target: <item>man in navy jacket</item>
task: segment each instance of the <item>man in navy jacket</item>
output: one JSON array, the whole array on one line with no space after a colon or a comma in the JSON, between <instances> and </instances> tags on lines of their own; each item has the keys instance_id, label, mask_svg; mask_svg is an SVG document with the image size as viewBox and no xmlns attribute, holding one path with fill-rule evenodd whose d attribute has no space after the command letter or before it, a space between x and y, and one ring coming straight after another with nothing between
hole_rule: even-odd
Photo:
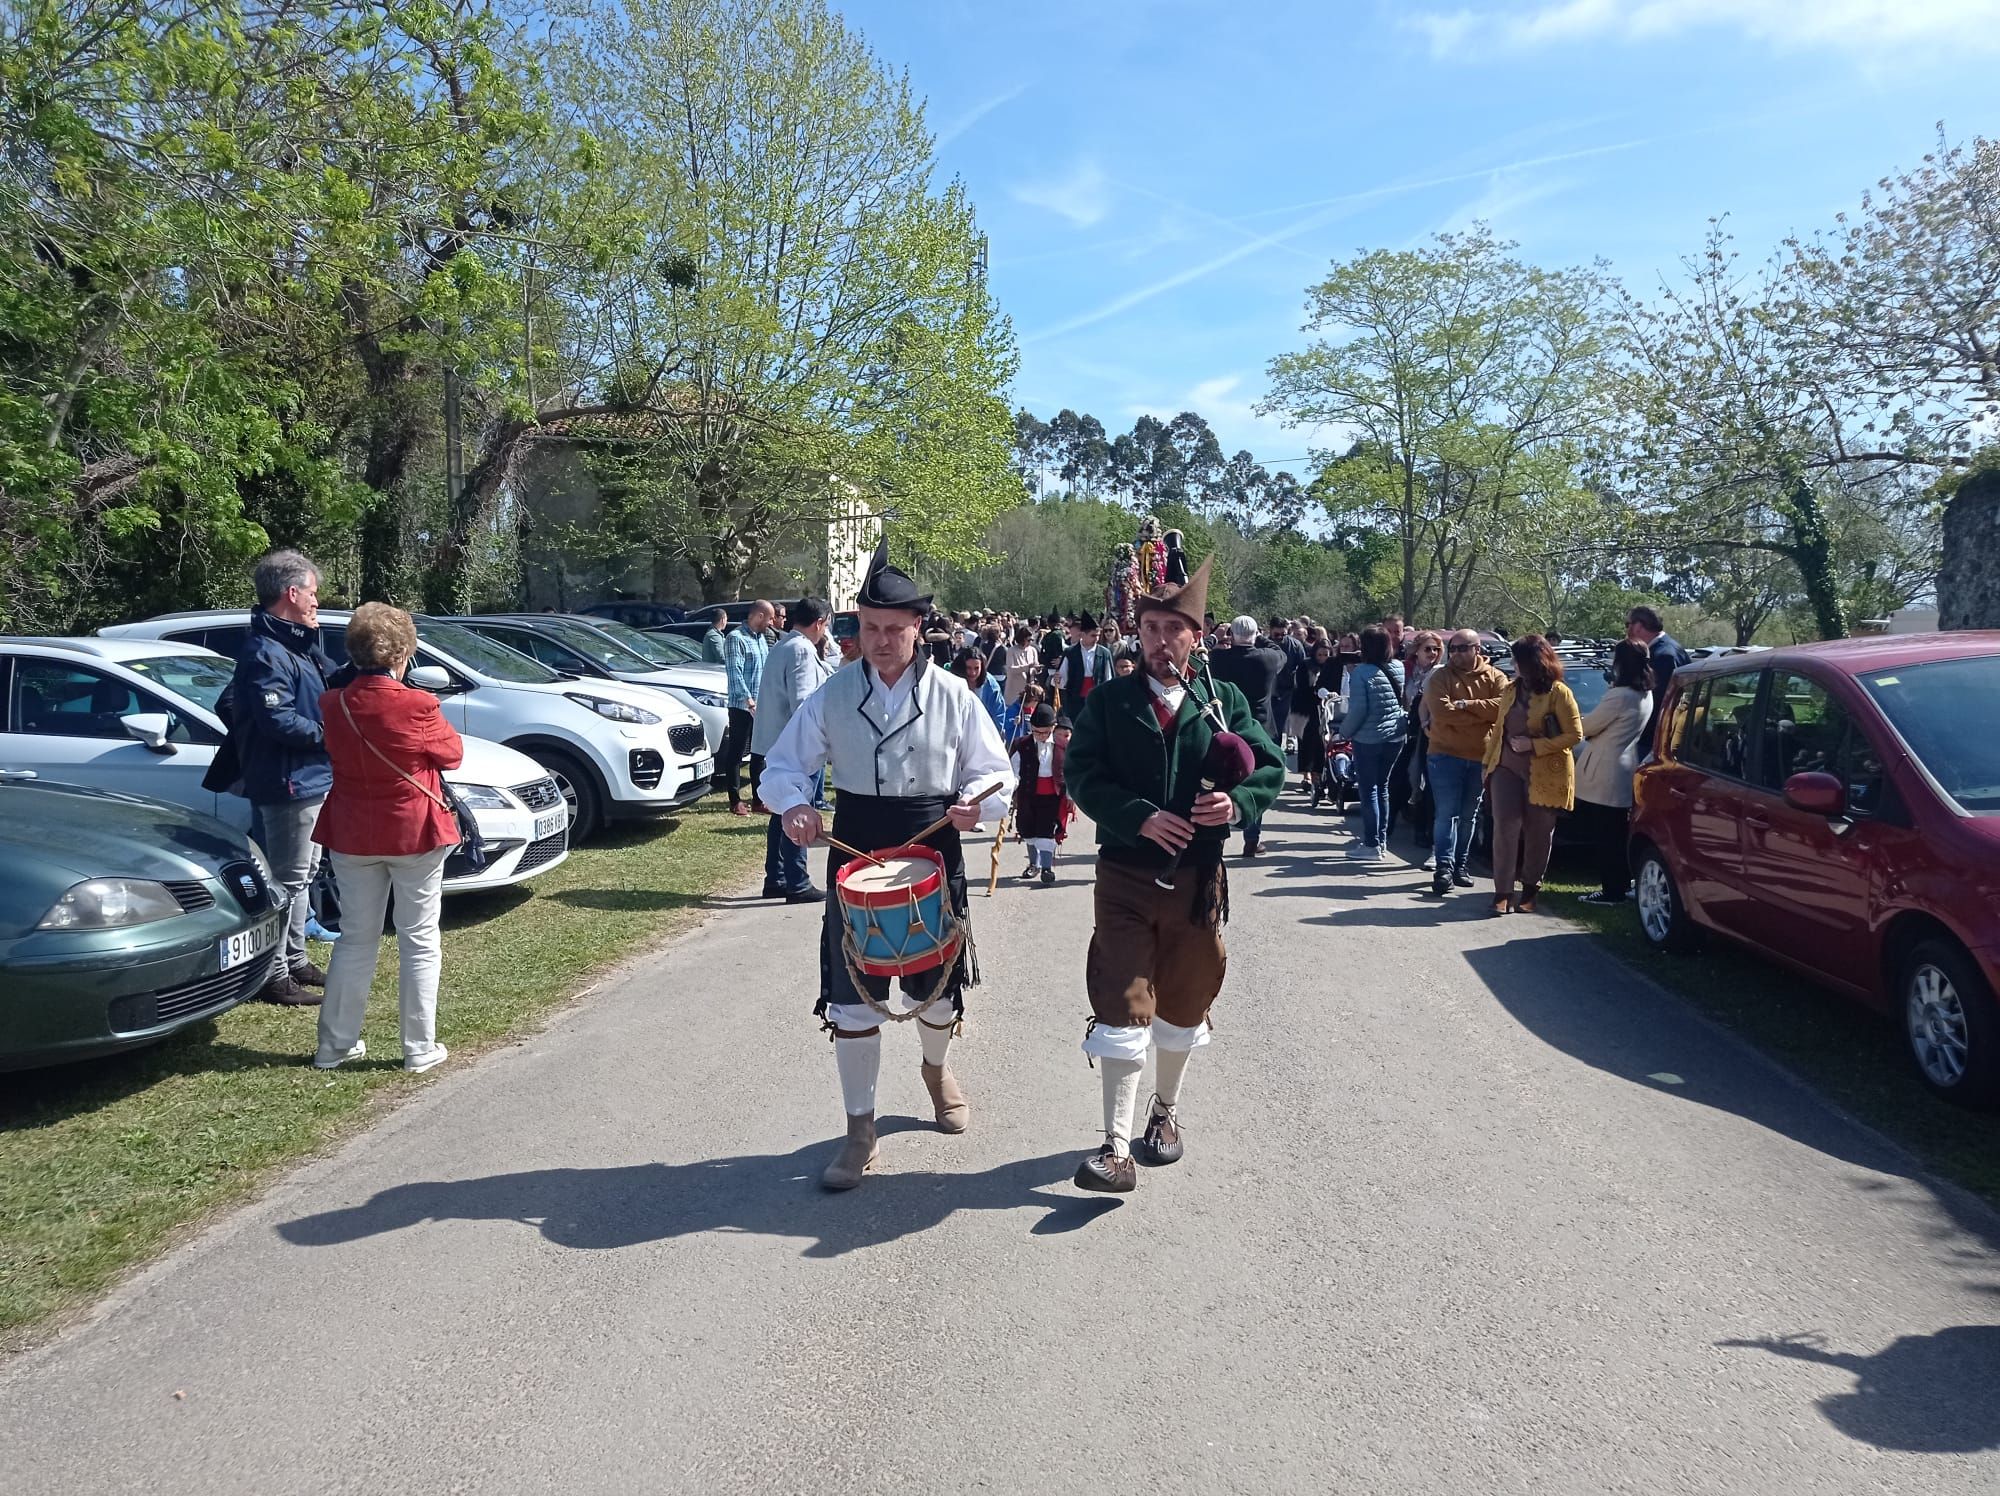
<instances>
[{"instance_id":1,"label":"man in navy jacket","mask_svg":"<svg viewBox=\"0 0 2000 1496\"><path fill-rule=\"evenodd\" d=\"M332 782L319 702L331 666L321 647L318 626L319 573L310 561L296 550L278 550L258 560L253 574L257 603L252 615L251 633L227 694L230 724L241 774L241 793L252 803L252 835L269 861L274 878L290 900L283 935L283 949L261 998L285 1005L317 1005L326 974L307 960L306 931L310 890L321 856L312 834Z\"/></svg>"}]
</instances>

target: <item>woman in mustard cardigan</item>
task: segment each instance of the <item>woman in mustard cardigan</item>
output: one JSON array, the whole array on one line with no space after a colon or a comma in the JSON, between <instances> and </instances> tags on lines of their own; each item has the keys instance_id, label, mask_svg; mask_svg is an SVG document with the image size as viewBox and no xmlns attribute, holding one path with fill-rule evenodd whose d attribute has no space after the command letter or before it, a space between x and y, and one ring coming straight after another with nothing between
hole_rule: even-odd
<instances>
[{"instance_id":1,"label":"woman in mustard cardigan","mask_svg":"<svg viewBox=\"0 0 2000 1496\"><path fill-rule=\"evenodd\" d=\"M1487 796L1493 812L1494 915L1535 910L1539 887L1549 862L1557 816L1573 806L1575 774L1572 748L1582 740L1581 716L1575 698L1563 681L1563 667L1548 642L1536 633L1513 640L1511 649L1516 668L1515 680L1497 704L1500 715L1489 729L1484 751ZM1521 891L1514 895L1517 873Z\"/></svg>"}]
</instances>

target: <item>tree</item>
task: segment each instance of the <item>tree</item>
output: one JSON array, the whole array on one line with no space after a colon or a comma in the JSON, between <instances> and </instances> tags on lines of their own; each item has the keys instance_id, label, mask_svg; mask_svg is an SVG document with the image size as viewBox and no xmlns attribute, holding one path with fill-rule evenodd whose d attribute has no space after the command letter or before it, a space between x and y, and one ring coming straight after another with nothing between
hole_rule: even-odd
<instances>
[{"instance_id":1,"label":"tree","mask_svg":"<svg viewBox=\"0 0 2000 1496\"><path fill-rule=\"evenodd\" d=\"M1887 445L1842 395L1851 377L1832 350L1792 316L1799 295L1790 267L1776 264L1753 283L1739 272L1729 239L1716 224L1701 257L1688 263L1688 285L1665 288L1655 307L1627 300L1625 322L1634 364L1626 405L1639 416L1624 476L1645 519L1646 542L1656 552L1708 553L1748 549L1783 556L1798 572L1816 632L1828 639L1846 635L1849 616L1837 563L1843 529L1871 516L1878 525L1907 497L1905 476L1950 463L1913 432Z\"/></svg>"},{"instance_id":2,"label":"tree","mask_svg":"<svg viewBox=\"0 0 2000 1496\"><path fill-rule=\"evenodd\" d=\"M1401 552L1401 609L1408 617L1431 605L1451 616L1462 605L1493 534L1515 521L1510 509L1524 493L1548 489L1601 430L1611 349L1603 323L1609 285L1598 268L1547 271L1523 264L1481 224L1465 234L1442 234L1421 250L1373 252L1341 265L1308 292L1308 348L1271 360L1271 390L1259 408L1294 425L1341 430L1348 448L1314 453L1322 471L1314 487L1334 517L1350 516L1395 535Z\"/></svg>"},{"instance_id":3,"label":"tree","mask_svg":"<svg viewBox=\"0 0 2000 1496\"><path fill-rule=\"evenodd\" d=\"M728 597L769 550L861 499L891 520L891 538L905 559L971 560L992 517L1023 498L1019 477L1009 469L1011 421L1001 393L1015 369L1013 335L979 275L977 226L961 184L933 190L931 139L905 79L890 73L820 0L638 0L595 16L584 36L558 54L572 99L627 195L640 251L600 280L588 303L646 379L623 396L658 419L644 533L690 561L709 600ZM662 277L657 267L686 265L686 277Z\"/></svg>"}]
</instances>

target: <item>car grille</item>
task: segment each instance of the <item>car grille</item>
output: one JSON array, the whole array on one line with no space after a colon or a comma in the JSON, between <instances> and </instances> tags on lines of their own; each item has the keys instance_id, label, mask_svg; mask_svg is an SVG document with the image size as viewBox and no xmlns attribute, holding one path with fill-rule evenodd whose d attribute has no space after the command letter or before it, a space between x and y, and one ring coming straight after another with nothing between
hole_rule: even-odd
<instances>
[{"instance_id":1,"label":"car grille","mask_svg":"<svg viewBox=\"0 0 2000 1496\"><path fill-rule=\"evenodd\" d=\"M553 777L546 777L529 783L513 787L512 792L529 810L537 812L552 808L562 800L560 790Z\"/></svg>"},{"instance_id":2,"label":"car grille","mask_svg":"<svg viewBox=\"0 0 2000 1496\"><path fill-rule=\"evenodd\" d=\"M279 951L274 949L237 969L150 994L135 994L117 998L109 1004L108 1023L114 1033L144 1032L165 1023L194 1018L221 1011L260 991L268 980Z\"/></svg>"},{"instance_id":3,"label":"car grille","mask_svg":"<svg viewBox=\"0 0 2000 1496\"><path fill-rule=\"evenodd\" d=\"M196 880L183 881L168 881L162 884L175 900L183 912L189 913L202 911L214 907L215 901L213 894L204 882Z\"/></svg>"},{"instance_id":4,"label":"car grille","mask_svg":"<svg viewBox=\"0 0 2000 1496\"><path fill-rule=\"evenodd\" d=\"M664 774L664 758L658 751L647 749L639 749L630 751L630 778L635 786L643 790L650 790L659 786Z\"/></svg>"},{"instance_id":5,"label":"car grille","mask_svg":"<svg viewBox=\"0 0 2000 1496\"><path fill-rule=\"evenodd\" d=\"M253 914L263 914L281 902L267 885L255 865L246 861L236 861L225 865L220 872L220 880L245 912Z\"/></svg>"},{"instance_id":6,"label":"car grille","mask_svg":"<svg viewBox=\"0 0 2000 1496\"><path fill-rule=\"evenodd\" d=\"M670 727L668 735L670 744L677 754L701 756L706 752L706 738L703 726L696 724L680 724Z\"/></svg>"},{"instance_id":7,"label":"car grille","mask_svg":"<svg viewBox=\"0 0 2000 1496\"><path fill-rule=\"evenodd\" d=\"M541 867L564 854L567 844L567 829L528 845L516 866L516 873L524 874Z\"/></svg>"}]
</instances>

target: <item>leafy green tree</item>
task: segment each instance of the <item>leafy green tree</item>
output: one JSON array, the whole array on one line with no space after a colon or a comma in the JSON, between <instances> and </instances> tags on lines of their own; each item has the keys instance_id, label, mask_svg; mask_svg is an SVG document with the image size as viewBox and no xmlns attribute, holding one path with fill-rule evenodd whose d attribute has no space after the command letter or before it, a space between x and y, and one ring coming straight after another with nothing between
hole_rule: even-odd
<instances>
[{"instance_id":1,"label":"leafy green tree","mask_svg":"<svg viewBox=\"0 0 2000 1496\"><path fill-rule=\"evenodd\" d=\"M1001 394L1016 368L1013 336L979 273L979 232L961 184L933 187L931 138L905 78L890 73L820 0L640 0L596 14L582 36L557 49L557 68L573 106L625 193L640 252L613 266L588 297L588 312L627 367L647 372L621 385L621 398L656 417L643 512L630 517L636 531L690 563L708 600L730 597L763 556L860 498L888 520L897 547L944 563L973 560L992 517L1023 498L1009 443L1017 431Z\"/></svg>"}]
</instances>

